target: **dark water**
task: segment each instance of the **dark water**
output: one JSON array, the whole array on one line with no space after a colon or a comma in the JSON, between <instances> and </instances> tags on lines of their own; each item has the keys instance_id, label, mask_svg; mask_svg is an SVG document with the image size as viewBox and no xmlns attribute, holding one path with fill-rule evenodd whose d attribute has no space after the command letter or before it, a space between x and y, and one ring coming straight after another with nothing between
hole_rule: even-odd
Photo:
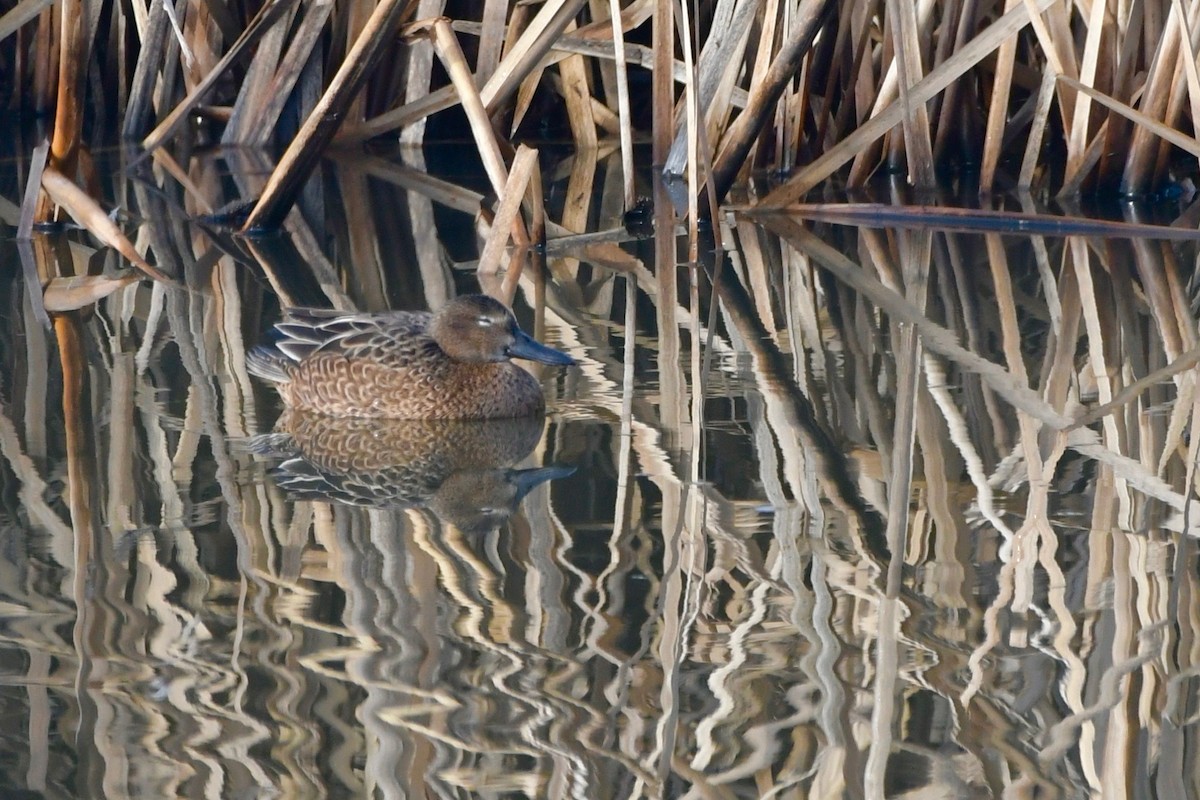
<instances>
[{"instance_id":1,"label":"dark water","mask_svg":"<svg viewBox=\"0 0 1200 800\"><path fill-rule=\"evenodd\" d=\"M398 158L330 163L281 239L248 243L195 219L262 186L262 170L241 155L147 166L105 184L106 200L125 209L124 229L180 286L135 282L43 325L11 235L0 244L0 713L0 795L60 797L1200 797L1200 578L1196 509L1183 506L1195 468L1197 329L1191 307L1195 244L864 229L730 216L717 287L665 224L657 237L631 242L621 223L620 165L586 156L544 160L550 220L605 236L552 243L544 265L529 257L517 282L475 276L474 178L433 179ZM540 372L550 407L545 421L446 425L280 419L277 399L246 371L245 355L288 304L427 309L479 287L499 294L511 287L521 324L578 359L578 367ZM115 256L78 232L39 239L32 266L48 275L116 267ZM9 175L3 196L18 205L21 175Z\"/></svg>"}]
</instances>

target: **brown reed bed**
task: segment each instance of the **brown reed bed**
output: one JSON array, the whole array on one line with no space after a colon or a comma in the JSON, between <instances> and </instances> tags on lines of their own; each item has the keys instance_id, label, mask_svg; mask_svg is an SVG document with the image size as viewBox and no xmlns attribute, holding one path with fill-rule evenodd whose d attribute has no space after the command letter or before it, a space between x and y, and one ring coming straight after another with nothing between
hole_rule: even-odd
<instances>
[{"instance_id":1,"label":"brown reed bed","mask_svg":"<svg viewBox=\"0 0 1200 800\"><path fill-rule=\"evenodd\" d=\"M1087 6L1058 0L668 3L484 3L453 21L439 2L88 3L21 0L0 15L4 88L9 106L48 115L51 136L22 142L22 187L0 197L0 217L18 230L24 293L4 296L19 312L19 353L0 415L4 461L21 486L8 516L35 524L65 578L46 590L31 567L17 646L26 653L32 753L50 750L48 692L72 687L115 721L127 707L146 717L172 782L200 772L198 718L224 737L276 742L281 765L320 760L308 696L338 740L329 770L354 789L394 779L395 759L354 762L370 732L341 712L362 696L414 776L438 761L437 781L484 787L500 723L522 738L501 741L537 767L508 773L512 785L559 786L583 764L628 777L636 792L685 782L720 797L725 787L880 795L893 735L905 735L907 698L934 698L970 783L1051 787L1080 770L1096 792L1152 749L1166 797L1194 793L1196 630L1197 339L1186 278L1196 245L1102 240L1080 222L1006 245L983 217L880 221L878 209L795 205L830 177L859 188L884 171L927 189L949 168L978 165L981 193L1014 185L1046 194L1156 191L1187 173L1200 92L1194 56L1200 0ZM584 452L612 468L612 506L569 528L549 491L534 496L511 524L503 560L422 511L379 513L286 499L233 442L268 426L244 353L277 303L369 308L442 304L467 268L487 291L533 308L535 330L570 348L584 366L552 389L554 452ZM718 216L733 263L719 279L683 270L675 209L655 182L653 269L622 247L621 214L638 194L631 148L649 140L656 163L688 181L691 264L699 263L698 217L737 189L739 207L794 214ZM326 182L306 180L329 149L386 137L422 143L430 115L461 105L495 200L426 173L419 149L392 161L359 155L332 163ZM706 482L704 452L714 398L743 409L756 446L747 494ZM579 153L544 177L565 186L560 207L547 209L540 164L521 130L546 98L562 108ZM158 664L173 664L182 690L153 708L137 693L93 691L94 664L149 682ZM88 150L111 130L139 146L106 202ZM271 686L262 711L227 703L249 689L229 640L208 632L251 626L247 652ZM452 261L434 206L471 215L479 235L476 261ZM1026 697L1006 662L1038 654L1062 666L1054 693ZM778 769L764 767L754 736L794 726ZM311 610L322 582L352 601L335 621ZM609 562L589 571L570 558L598 530ZM41 235L36 225L67 214L92 236ZM223 578L203 562L214 538L237 557ZM279 239L235 238L215 224L236 219L235 228L281 228ZM246 759L230 750L214 770L247 783ZM133 619L189 633L140 642ZM745 178L756 169L789 176L766 193ZM771 672L786 671L788 707L782 718ZM841 234L799 217L869 224ZM462 619L449 637L434 633L448 610ZM766 535L755 528L765 502L773 508ZM212 212L249 201L244 219ZM648 588L630 595L625 577L636 573ZM458 705L445 686L486 702ZM397 199L384 212L368 185ZM65 492L47 466L65 463ZM299 767L279 784L308 785ZM1159 233L1135 223L1112 233ZM292 735L269 737L264 718ZM252 775L270 785L272 763Z\"/></svg>"},{"instance_id":2,"label":"brown reed bed","mask_svg":"<svg viewBox=\"0 0 1200 800\"><path fill-rule=\"evenodd\" d=\"M459 207L471 207L487 245L478 264L486 276L515 266L495 289L510 297L529 246L586 231L590 175L573 172L567 214L548 228L535 150L520 160L530 115L560 118L576 148L602 156L621 151L621 206L629 211L647 188L634 180L634 142L651 141L655 168L684 189L675 214L657 201L659 226L687 218L690 262L698 261L700 218L707 217L720 247L719 208L794 210L812 189L833 178L854 190L887 172L925 191L950 174L976 176L979 194L1014 187L1062 199L1088 192L1148 193L1186 182L1200 145L1191 131L1197 80L1185 20L1200 19L1199 0L1084 15L1081 6L1050 0L998 3L949 0L919 3L720 0L699 7L638 0L624 4L559 0L536 9L490 1L460 12L435 1L335 5L325 0L273 0L263 3L54 4L25 0L0 15L0 88L11 108L47 117L45 146L31 139L18 236L28 240L35 225L73 220L122 255L129 267L86 275L64 258L25 258L49 296L35 301L51 311L85 306L140 276L170 281L155 265L147 233L138 247L101 201L89 144L119 136L139 152L130 169L149 159L185 184L189 155L215 143L260 160L263 177L246 178L235 203L245 214L221 216L250 234L305 227L292 213L323 156L373 140L425 143L430 116L459 107L495 199L448 188ZM589 255L617 265L630 261L615 245ZM755 185L749 179L765 170L783 180ZM329 287L332 268L310 276ZM206 215L202 188L189 187Z\"/></svg>"},{"instance_id":3,"label":"brown reed bed","mask_svg":"<svg viewBox=\"0 0 1200 800\"><path fill-rule=\"evenodd\" d=\"M754 169L785 173L786 181L751 201L765 207L788 206L831 177L859 187L881 172L900 173L915 187L931 188L950 169L977 173L980 192L1016 187L1064 195L1099 192L1146 195L1192 174L1190 157L1200 155L1194 122L1200 107L1196 49L1200 34L1200 0L1088 5L1058 0L954 0L833 2L829 0L724 0L682 5L652 0L558 0L536 7L494 0L448 7L438 0L335 4L326 0L144 3L20 0L0 14L0 87L7 107L50 117L50 166L73 180L81 147L119 135L150 151L194 144L199 119L227 146L275 145L284 149L246 224L251 228L277 228L322 154L332 145L383 139L423 142L428 116L461 105L493 182L512 155L531 107L561 109L574 145L588 149L609 140L622 151L625 205L639 194L632 178L633 142L651 140L656 165L687 181L693 199L720 201ZM43 199L38 218L51 217L51 204Z\"/></svg>"}]
</instances>

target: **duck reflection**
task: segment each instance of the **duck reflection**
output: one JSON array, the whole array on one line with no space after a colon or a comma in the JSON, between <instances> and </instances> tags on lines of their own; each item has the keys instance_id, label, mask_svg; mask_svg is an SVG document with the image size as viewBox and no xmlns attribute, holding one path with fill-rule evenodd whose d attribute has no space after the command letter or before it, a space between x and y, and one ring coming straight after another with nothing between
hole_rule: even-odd
<instances>
[{"instance_id":1,"label":"duck reflection","mask_svg":"<svg viewBox=\"0 0 1200 800\"><path fill-rule=\"evenodd\" d=\"M571 475L575 467L556 465L538 468L517 468L539 442L545 425L542 418L491 420L388 420L330 416L290 410L281 417L274 433L258 437L252 445L257 453L282 460L271 472L277 484L295 499L328 501L378 509L428 508L438 519L466 533L486 533L505 523L528 492L543 482Z\"/></svg>"}]
</instances>

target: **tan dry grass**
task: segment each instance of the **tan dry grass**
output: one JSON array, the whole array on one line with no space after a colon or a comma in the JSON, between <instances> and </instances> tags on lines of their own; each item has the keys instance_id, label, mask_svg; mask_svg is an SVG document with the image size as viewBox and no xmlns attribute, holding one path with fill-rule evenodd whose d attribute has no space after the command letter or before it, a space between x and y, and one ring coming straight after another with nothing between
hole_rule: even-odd
<instances>
[{"instance_id":1,"label":"tan dry grass","mask_svg":"<svg viewBox=\"0 0 1200 800\"><path fill-rule=\"evenodd\" d=\"M428 43L395 35L401 20L431 26L441 5L430 0L339 6L324 0L274 0L255 8L134 2L105 17L114 30L98 31L94 3L49 7L40 0L23 0L0 18L0 39L17 39L13 102L55 106L51 163L73 179L84 113L111 98L95 95L105 84L85 81L89 56L102 53L123 106L122 134L151 150L187 139L185 123L197 113L225 121L223 143L261 145L270 141L290 97L304 120L249 221L253 228L278 228L329 144L397 134L407 143L418 143L428 115L463 103L497 191L503 184L497 162L513 157L512 139L537 94L556 96L577 147L593 150L611 136L621 143L626 207L637 198L632 169L633 141L649 135L656 163L688 179L692 221L723 199L752 166L788 170L791 177L762 200L764 207L791 204L839 172L858 187L882 170L900 170L914 187L933 187L940 170L978 164L981 192L1013 185L1070 194L1097 189L1139 194L1160 189L1191 168L1180 154L1200 155L1193 129L1200 104L1200 0L1175 0L1161 5L1015 0L990 6L961 0L873 1L846 5L824 0L718 0L710 10L651 0L555 0L537 7L491 0L481 4L479 19L456 20L439 35L443 52L464 51L449 86L431 86ZM652 81L631 91L629 64L650 68ZM630 32L648 27L650 48L626 43ZM648 117L632 111L649 103L649 130L636 130ZM16 78L32 73L31 90ZM1065 173L1049 160L1063 156ZM38 217L52 214L44 200Z\"/></svg>"}]
</instances>

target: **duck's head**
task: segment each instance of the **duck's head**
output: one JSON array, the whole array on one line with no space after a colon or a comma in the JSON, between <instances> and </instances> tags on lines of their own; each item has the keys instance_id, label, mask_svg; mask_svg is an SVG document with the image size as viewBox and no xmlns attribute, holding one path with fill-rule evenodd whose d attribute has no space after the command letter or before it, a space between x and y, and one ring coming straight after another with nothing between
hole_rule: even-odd
<instances>
[{"instance_id":1,"label":"duck's head","mask_svg":"<svg viewBox=\"0 0 1200 800\"><path fill-rule=\"evenodd\" d=\"M576 363L569 355L539 343L520 329L512 312L500 302L486 295L464 295L453 300L435 314L428 332L445 353L453 359L465 362L497 362L515 358L527 359L553 365L570 365Z\"/></svg>"}]
</instances>

